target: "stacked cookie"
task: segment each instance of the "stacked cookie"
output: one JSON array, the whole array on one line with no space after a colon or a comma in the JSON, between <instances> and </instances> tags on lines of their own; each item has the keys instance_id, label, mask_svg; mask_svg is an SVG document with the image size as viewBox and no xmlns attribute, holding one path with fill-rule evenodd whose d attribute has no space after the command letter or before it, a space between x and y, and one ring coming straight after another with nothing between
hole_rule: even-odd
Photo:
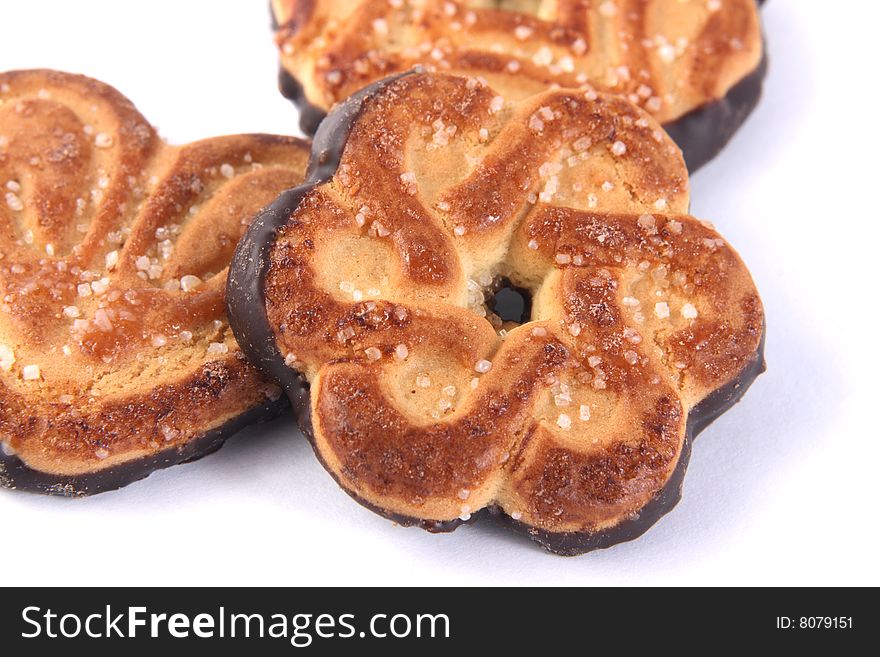
<instances>
[{"instance_id":1,"label":"stacked cookie","mask_svg":"<svg viewBox=\"0 0 880 657\"><path fill-rule=\"evenodd\" d=\"M688 215L688 173L681 150L663 127L682 127L694 167L720 148L757 100L763 60L755 2L352 2L332 12L329 3L276 1L283 65L299 80L297 97L328 111L310 147L292 138L256 135L219 138L182 147L167 147L123 96L93 80L41 70L0 75L0 181L6 185L0 324L0 482L7 486L73 496L101 492L214 450L233 429L278 412L284 392L328 473L360 503L399 522L443 532L487 514L497 516L556 553L576 554L637 537L678 501L693 437L739 399L763 368L764 319L760 298L739 255L709 224ZM504 295L520 297L518 312L504 311ZM711 140L690 141L709 129Z\"/></svg>"},{"instance_id":2,"label":"stacked cookie","mask_svg":"<svg viewBox=\"0 0 880 657\"><path fill-rule=\"evenodd\" d=\"M622 95L654 116L681 147L691 172L706 163L727 143L757 103L766 69L756 0L472 0L355 0L341 4L332 0L272 0L282 63L282 90L300 106L302 129L311 134L329 108L366 84L419 64L435 71L484 78L502 97L515 102L551 87L585 88Z\"/></svg>"}]
</instances>

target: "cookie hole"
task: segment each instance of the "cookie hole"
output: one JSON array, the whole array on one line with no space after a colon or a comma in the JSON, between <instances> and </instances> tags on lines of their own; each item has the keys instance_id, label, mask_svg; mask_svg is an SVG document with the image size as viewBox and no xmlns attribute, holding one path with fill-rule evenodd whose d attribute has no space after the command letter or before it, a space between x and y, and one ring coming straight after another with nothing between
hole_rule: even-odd
<instances>
[{"instance_id":1,"label":"cookie hole","mask_svg":"<svg viewBox=\"0 0 880 657\"><path fill-rule=\"evenodd\" d=\"M494 294L487 301L487 306L490 311L499 317L505 323L512 323L520 325L530 321L532 305L532 296L528 290L515 286L508 278L503 278L499 282Z\"/></svg>"}]
</instances>

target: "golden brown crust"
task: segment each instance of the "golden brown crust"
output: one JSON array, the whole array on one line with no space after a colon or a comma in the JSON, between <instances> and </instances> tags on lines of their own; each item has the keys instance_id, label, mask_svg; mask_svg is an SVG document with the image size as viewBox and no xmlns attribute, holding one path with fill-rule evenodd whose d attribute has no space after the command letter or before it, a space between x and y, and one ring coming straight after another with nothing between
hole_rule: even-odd
<instances>
[{"instance_id":1,"label":"golden brown crust","mask_svg":"<svg viewBox=\"0 0 880 657\"><path fill-rule=\"evenodd\" d=\"M279 27L276 38L285 69L303 84L307 101L325 110L370 82L419 64L447 73L482 76L505 97L518 100L553 86L574 87L589 84L602 91L622 94L652 113L661 123L671 122L700 107L724 97L731 88L758 68L763 52L756 0L505 0L501 2L434 0L357 0L341 3L330 0L274 0L273 8Z\"/></svg>"},{"instance_id":2,"label":"golden brown crust","mask_svg":"<svg viewBox=\"0 0 880 657\"><path fill-rule=\"evenodd\" d=\"M687 174L678 149L647 114L618 97L562 88L501 106L496 91L471 79L418 73L387 84L368 102L351 130L335 177L307 193L272 243L264 288L265 310L282 357L310 381L314 444L321 460L347 491L385 514L435 523L453 521L487 507L499 507L514 519L543 532L600 532L632 518L669 483L684 448L689 412L714 392L730 384L758 358L764 319L758 294L742 261L711 227L687 215ZM487 286L500 275L533 293L532 321L520 326L490 324L483 303Z\"/></svg>"},{"instance_id":3,"label":"golden brown crust","mask_svg":"<svg viewBox=\"0 0 880 657\"><path fill-rule=\"evenodd\" d=\"M302 181L308 154L307 143L292 138L263 135L242 135L212 139L178 147L166 145L127 99L105 84L84 77L43 70L0 73L0 180L5 198L0 203L0 437L5 454L16 456L30 469L59 476L79 475L105 470L185 444L279 395L242 357L224 319L225 274L235 245L251 216L283 190Z\"/></svg>"}]
</instances>

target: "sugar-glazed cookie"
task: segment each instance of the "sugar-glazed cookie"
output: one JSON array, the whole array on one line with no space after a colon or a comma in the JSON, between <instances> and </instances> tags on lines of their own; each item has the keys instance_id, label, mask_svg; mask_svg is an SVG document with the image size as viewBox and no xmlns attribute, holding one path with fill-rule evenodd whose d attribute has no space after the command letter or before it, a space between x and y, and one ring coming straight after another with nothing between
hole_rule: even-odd
<instances>
[{"instance_id":1,"label":"sugar-glazed cookie","mask_svg":"<svg viewBox=\"0 0 880 657\"><path fill-rule=\"evenodd\" d=\"M322 463L345 490L364 505L399 522L444 532L485 512L499 515L555 553L576 554L637 537L678 501L693 436L738 400L762 369L763 309L749 274L736 252L711 226L688 215L688 177L679 150L648 114L620 97L566 89L547 91L515 103L498 102L499 93L474 78L414 73L376 83L336 107L316 134L307 183L283 194L254 220L235 253L228 283L229 322L245 354L287 391ZM499 279L531 296L531 313L524 321L501 321L486 308Z\"/></svg>"},{"instance_id":2,"label":"sugar-glazed cookie","mask_svg":"<svg viewBox=\"0 0 880 657\"><path fill-rule=\"evenodd\" d=\"M302 181L309 145L293 138L264 135L241 135L211 139L179 147L167 146L127 99L105 84L80 76L37 70L0 73L0 389L0 485L74 497L120 487L159 468L191 460L217 449L228 434L275 411L281 392L244 360L229 329L224 312L225 274L236 243L250 218L283 190Z\"/></svg>"},{"instance_id":3,"label":"sugar-glazed cookie","mask_svg":"<svg viewBox=\"0 0 880 657\"><path fill-rule=\"evenodd\" d=\"M517 101L549 88L585 86L622 95L649 111L666 129L683 150L691 172L715 156L737 130L758 102L765 70L759 14L755 0L356 0L341 3L334 0L273 0L273 10L278 26L276 39L281 51L283 92L300 104L303 129L311 133L328 109L368 83L419 64L437 71L483 77L505 100Z\"/></svg>"}]
</instances>

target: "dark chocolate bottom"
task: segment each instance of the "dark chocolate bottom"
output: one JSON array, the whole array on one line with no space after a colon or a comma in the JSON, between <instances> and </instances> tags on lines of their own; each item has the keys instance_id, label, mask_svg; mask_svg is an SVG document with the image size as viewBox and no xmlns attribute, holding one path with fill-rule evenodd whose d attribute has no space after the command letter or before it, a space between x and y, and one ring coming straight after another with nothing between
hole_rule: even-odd
<instances>
[{"instance_id":1,"label":"dark chocolate bottom","mask_svg":"<svg viewBox=\"0 0 880 657\"><path fill-rule=\"evenodd\" d=\"M755 108L761 96L763 83L768 67L766 53L755 71L733 86L725 97L695 110L674 121L663 125L669 136L681 147L689 173L693 173L710 161L724 148Z\"/></svg>"},{"instance_id":2,"label":"dark chocolate bottom","mask_svg":"<svg viewBox=\"0 0 880 657\"><path fill-rule=\"evenodd\" d=\"M249 425L277 418L288 405L283 397L277 401L273 401L247 411L223 425L207 432L181 446L167 449L149 457L135 460L97 472L70 476L54 475L32 469L17 456L0 454L0 486L11 489L67 497L83 497L118 489L149 476L152 472L199 459L218 450L229 437Z\"/></svg>"},{"instance_id":3,"label":"dark chocolate bottom","mask_svg":"<svg viewBox=\"0 0 880 657\"><path fill-rule=\"evenodd\" d=\"M285 69L280 67L278 82L280 92L286 98L292 101L299 111L299 122L301 131L308 136L313 136L328 112L313 104L306 98L302 84Z\"/></svg>"}]
</instances>

